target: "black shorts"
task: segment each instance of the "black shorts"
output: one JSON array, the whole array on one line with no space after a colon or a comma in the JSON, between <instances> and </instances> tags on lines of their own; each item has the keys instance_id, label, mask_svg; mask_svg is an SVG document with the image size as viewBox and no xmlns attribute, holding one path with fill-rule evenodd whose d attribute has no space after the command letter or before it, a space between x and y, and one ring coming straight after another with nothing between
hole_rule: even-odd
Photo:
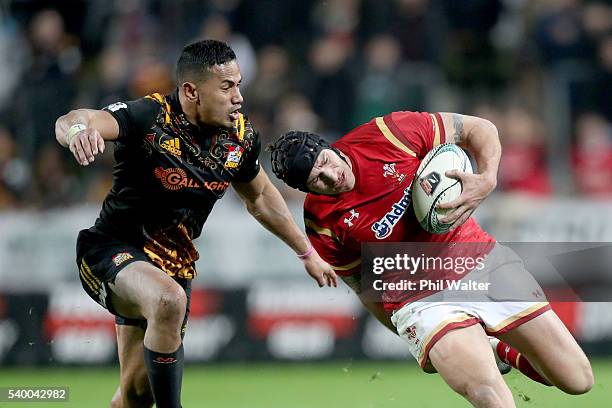
<instances>
[{"instance_id":1,"label":"black shorts","mask_svg":"<svg viewBox=\"0 0 612 408\"><path fill-rule=\"evenodd\" d=\"M110 312L115 315L116 324L136 326L146 328L146 320L129 318L120 315L114 308L112 304L109 283L114 283L116 276L123 268L136 261L144 261L156 266L141 249L93 228L80 231L77 240L76 252L77 256L77 265L79 269L79 278L84 289L91 298ZM191 279L175 278L174 279L185 291L187 299L186 312L181 332L184 335L190 309L191 287Z\"/></svg>"}]
</instances>

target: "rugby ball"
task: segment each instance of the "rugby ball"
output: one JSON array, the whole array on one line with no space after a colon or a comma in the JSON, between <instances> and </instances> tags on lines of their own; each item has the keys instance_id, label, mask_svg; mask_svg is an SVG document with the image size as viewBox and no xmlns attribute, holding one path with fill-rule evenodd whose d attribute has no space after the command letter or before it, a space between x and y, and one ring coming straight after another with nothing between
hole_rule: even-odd
<instances>
[{"instance_id":1,"label":"rugby ball","mask_svg":"<svg viewBox=\"0 0 612 408\"><path fill-rule=\"evenodd\" d=\"M462 193L462 185L459 180L445 176L446 171L455 169L465 172L474 173L470 161L465 151L456 145L447 143L438 146L428 152L419 166L412 184L412 199L415 215L421 226L430 233L441 234L448 232L452 224L446 224L439 222L449 210L435 208L440 204L449 202L456 199Z\"/></svg>"}]
</instances>

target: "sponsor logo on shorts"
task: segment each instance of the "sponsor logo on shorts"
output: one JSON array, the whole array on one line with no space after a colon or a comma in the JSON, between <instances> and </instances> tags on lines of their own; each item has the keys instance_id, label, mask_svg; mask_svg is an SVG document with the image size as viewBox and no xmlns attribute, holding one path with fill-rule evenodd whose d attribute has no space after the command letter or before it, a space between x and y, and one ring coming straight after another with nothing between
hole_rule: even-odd
<instances>
[{"instance_id":1,"label":"sponsor logo on shorts","mask_svg":"<svg viewBox=\"0 0 612 408\"><path fill-rule=\"evenodd\" d=\"M434 193L439 184L440 184L441 178L440 174L436 172L432 172L424 177L420 177L419 180L420 185L425 193L430 196Z\"/></svg>"},{"instance_id":2,"label":"sponsor logo on shorts","mask_svg":"<svg viewBox=\"0 0 612 408\"><path fill-rule=\"evenodd\" d=\"M126 261L134 258L130 253L126 252L120 252L122 253L118 253L113 256L112 257L112 261L116 264L114 265L119 266Z\"/></svg>"},{"instance_id":3,"label":"sponsor logo on shorts","mask_svg":"<svg viewBox=\"0 0 612 408\"><path fill-rule=\"evenodd\" d=\"M407 176L404 174L400 174L395 168L396 163L392 163L390 164L384 164L383 167L383 177L391 177L397 179L398 183L401 184Z\"/></svg>"},{"instance_id":4,"label":"sponsor logo on shorts","mask_svg":"<svg viewBox=\"0 0 612 408\"><path fill-rule=\"evenodd\" d=\"M234 168L238 167L239 164L244 150L241 146L231 146L230 145L229 150L224 166L226 168Z\"/></svg>"},{"instance_id":5,"label":"sponsor logo on shorts","mask_svg":"<svg viewBox=\"0 0 612 408\"><path fill-rule=\"evenodd\" d=\"M178 137L172 139L166 140L160 143L160 146L165 150L176 156L181 156L182 153L180 147L180 142Z\"/></svg>"},{"instance_id":6,"label":"sponsor logo on shorts","mask_svg":"<svg viewBox=\"0 0 612 408\"><path fill-rule=\"evenodd\" d=\"M415 345L417 345L421 342L420 341L417 337L416 326L415 325L409 326L406 331L406 333L408 341L411 341L415 343Z\"/></svg>"},{"instance_id":7,"label":"sponsor logo on shorts","mask_svg":"<svg viewBox=\"0 0 612 408\"><path fill-rule=\"evenodd\" d=\"M375 234L376 239L383 239L389 236L392 232L395 226L405 213L411 202L411 191L410 187L404 188L404 194L397 202L393 204L390 210L379 220L370 227Z\"/></svg>"}]
</instances>

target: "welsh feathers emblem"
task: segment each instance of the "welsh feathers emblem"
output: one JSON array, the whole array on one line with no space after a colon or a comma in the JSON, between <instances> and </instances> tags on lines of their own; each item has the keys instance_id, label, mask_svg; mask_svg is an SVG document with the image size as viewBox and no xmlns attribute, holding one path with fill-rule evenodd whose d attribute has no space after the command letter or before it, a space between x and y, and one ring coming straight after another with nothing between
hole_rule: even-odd
<instances>
[{"instance_id":1,"label":"welsh feathers emblem","mask_svg":"<svg viewBox=\"0 0 612 408\"><path fill-rule=\"evenodd\" d=\"M383 165L383 175L386 179L386 177L391 177L397 179L399 184L401 184L405 178L405 174L401 174L397 171L395 167L396 163L392 163L390 164L387 163Z\"/></svg>"}]
</instances>

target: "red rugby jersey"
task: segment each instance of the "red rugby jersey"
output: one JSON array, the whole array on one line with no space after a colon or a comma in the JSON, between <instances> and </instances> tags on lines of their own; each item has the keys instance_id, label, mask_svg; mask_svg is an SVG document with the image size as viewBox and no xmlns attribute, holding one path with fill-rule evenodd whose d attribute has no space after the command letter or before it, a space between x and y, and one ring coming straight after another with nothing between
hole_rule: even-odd
<instances>
[{"instance_id":1,"label":"red rugby jersey","mask_svg":"<svg viewBox=\"0 0 612 408\"><path fill-rule=\"evenodd\" d=\"M350 157L356 180L354 190L335 196L308 194L304 204L304 216L307 235L318 252L341 276L359 275L361 266L361 242L480 242L489 243L495 241L471 218L456 229L446 234L432 234L424 230L417 220L411 205L410 186L420 162L432 148L446 141L442 119L438 113L394 112L383 117L376 118L367 123L352 130L333 145ZM435 292L431 291L406 293L388 298L384 305L387 310L393 310L406 303ZM459 279L456 274L448 279Z\"/></svg>"}]
</instances>

